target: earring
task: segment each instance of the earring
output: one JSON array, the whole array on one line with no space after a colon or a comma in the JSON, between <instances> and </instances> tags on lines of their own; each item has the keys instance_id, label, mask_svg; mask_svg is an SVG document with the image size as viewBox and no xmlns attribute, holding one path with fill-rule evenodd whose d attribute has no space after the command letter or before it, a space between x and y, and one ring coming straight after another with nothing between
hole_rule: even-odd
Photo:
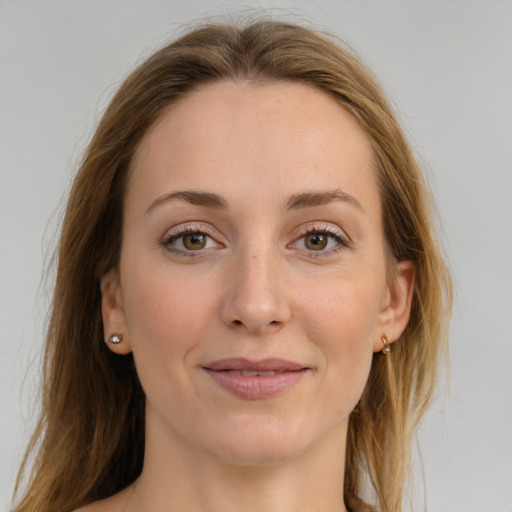
<instances>
[{"instance_id":1,"label":"earring","mask_svg":"<svg viewBox=\"0 0 512 512\"><path fill-rule=\"evenodd\" d=\"M121 334L113 334L109 336L106 341L111 344L117 344L121 343L123 338Z\"/></svg>"},{"instance_id":2,"label":"earring","mask_svg":"<svg viewBox=\"0 0 512 512\"><path fill-rule=\"evenodd\" d=\"M390 353L391 352L390 343L388 336L384 333L381 336L381 340L384 346L382 350L382 353L386 355Z\"/></svg>"}]
</instances>

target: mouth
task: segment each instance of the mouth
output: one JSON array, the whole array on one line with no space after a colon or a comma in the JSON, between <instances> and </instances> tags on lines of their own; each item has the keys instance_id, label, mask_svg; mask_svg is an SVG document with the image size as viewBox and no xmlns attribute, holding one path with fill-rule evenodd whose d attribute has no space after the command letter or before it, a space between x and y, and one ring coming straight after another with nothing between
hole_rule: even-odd
<instances>
[{"instance_id":1,"label":"mouth","mask_svg":"<svg viewBox=\"0 0 512 512\"><path fill-rule=\"evenodd\" d=\"M275 371L262 371L240 370L220 370L223 371L228 372L233 374L240 375L246 377L257 376L261 376L276 375L284 373L285 370Z\"/></svg>"},{"instance_id":2,"label":"mouth","mask_svg":"<svg viewBox=\"0 0 512 512\"><path fill-rule=\"evenodd\" d=\"M272 397L292 388L312 369L295 362L274 358L269 358L257 361L241 358L217 360L202 367L215 383L231 394L241 398L254 400Z\"/></svg>"}]
</instances>

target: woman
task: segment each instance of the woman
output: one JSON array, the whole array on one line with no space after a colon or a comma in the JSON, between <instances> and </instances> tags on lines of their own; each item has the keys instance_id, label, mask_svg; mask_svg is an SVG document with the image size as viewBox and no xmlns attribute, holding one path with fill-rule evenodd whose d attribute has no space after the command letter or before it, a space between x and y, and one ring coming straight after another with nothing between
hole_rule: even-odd
<instances>
[{"instance_id":1,"label":"woman","mask_svg":"<svg viewBox=\"0 0 512 512\"><path fill-rule=\"evenodd\" d=\"M435 238L426 186L401 129L375 80L352 53L329 37L293 24L264 20L240 27L214 24L195 29L153 55L128 77L110 104L85 155L70 196L59 248L58 274L47 341L42 415L26 457L35 456L30 481L15 511L267 510L364 511L400 511L414 430L431 399L446 338L446 321L451 300L450 280Z\"/></svg>"}]
</instances>

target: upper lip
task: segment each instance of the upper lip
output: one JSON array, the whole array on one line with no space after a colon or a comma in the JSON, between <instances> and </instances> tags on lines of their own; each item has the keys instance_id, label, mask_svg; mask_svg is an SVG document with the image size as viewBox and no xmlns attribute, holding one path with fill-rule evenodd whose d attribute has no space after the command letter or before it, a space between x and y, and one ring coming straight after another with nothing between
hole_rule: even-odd
<instances>
[{"instance_id":1,"label":"upper lip","mask_svg":"<svg viewBox=\"0 0 512 512\"><path fill-rule=\"evenodd\" d=\"M309 368L298 363L278 358L267 358L260 360L252 360L245 358L227 358L225 359L217 360L204 365L204 368L215 371L227 371L231 370L240 371L259 371L263 372L268 371L277 371L281 372L288 371L296 371Z\"/></svg>"}]
</instances>

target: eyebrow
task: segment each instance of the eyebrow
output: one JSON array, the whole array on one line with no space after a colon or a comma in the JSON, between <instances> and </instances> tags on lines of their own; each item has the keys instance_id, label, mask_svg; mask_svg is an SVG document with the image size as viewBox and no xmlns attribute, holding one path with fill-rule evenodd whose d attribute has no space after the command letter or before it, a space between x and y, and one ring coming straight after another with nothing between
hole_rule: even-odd
<instances>
[{"instance_id":1,"label":"eyebrow","mask_svg":"<svg viewBox=\"0 0 512 512\"><path fill-rule=\"evenodd\" d=\"M209 208L221 209L227 207L227 202L219 195L212 193L193 191L175 191L161 196L152 202L145 212L146 214L158 206L175 199L179 199L193 205L202 206Z\"/></svg>"},{"instance_id":2,"label":"eyebrow","mask_svg":"<svg viewBox=\"0 0 512 512\"><path fill-rule=\"evenodd\" d=\"M359 202L356 198L340 189L333 190L316 192L308 192L292 195L287 202L287 209L292 210L324 205L328 204L335 201L340 201L351 205L364 212L364 210Z\"/></svg>"},{"instance_id":3,"label":"eyebrow","mask_svg":"<svg viewBox=\"0 0 512 512\"><path fill-rule=\"evenodd\" d=\"M335 201L340 201L351 205L362 211L364 211L361 205L357 199L349 194L339 189L334 190L311 192L307 192L291 195L286 204L286 209L291 210L303 209L309 207L325 205ZM219 195L212 193L196 191L175 191L163 195L154 200L146 210L146 214L160 205L176 199L181 200L193 205L216 209L223 209L227 208L227 201Z\"/></svg>"}]
</instances>

